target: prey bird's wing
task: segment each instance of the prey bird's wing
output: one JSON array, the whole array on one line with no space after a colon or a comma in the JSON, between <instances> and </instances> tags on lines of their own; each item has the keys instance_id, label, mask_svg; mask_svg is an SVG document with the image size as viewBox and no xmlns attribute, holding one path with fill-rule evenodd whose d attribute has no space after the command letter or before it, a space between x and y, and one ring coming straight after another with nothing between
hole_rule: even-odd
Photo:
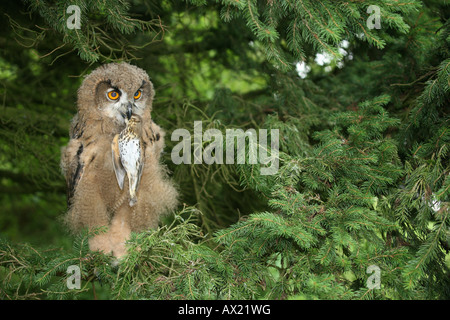
<instances>
[{"instance_id":1,"label":"prey bird's wing","mask_svg":"<svg viewBox=\"0 0 450 320\"><path fill-rule=\"evenodd\" d=\"M119 145L118 141L119 137L118 133L114 138L112 142L111 148L112 150L112 159L114 171L117 179L118 184L121 190L123 189L124 181L126 174L126 172L122 164L120 156Z\"/></svg>"},{"instance_id":2,"label":"prey bird's wing","mask_svg":"<svg viewBox=\"0 0 450 320\"><path fill-rule=\"evenodd\" d=\"M136 192L139 187L140 182L143 170L145 159L144 149L142 139L140 142L140 156L138 170L137 182L136 187Z\"/></svg>"},{"instance_id":3,"label":"prey bird's wing","mask_svg":"<svg viewBox=\"0 0 450 320\"><path fill-rule=\"evenodd\" d=\"M83 152L83 144L76 140L74 140L74 147L73 151L77 151L72 153L73 152L67 151L63 156L64 158L68 157L67 161L68 165L65 173L66 177L67 189L67 202L69 207L72 203L73 197L75 193L76 188L83 175L84 171L84 164L81 159L81 155Z\"/></svg>"}]
</instances>

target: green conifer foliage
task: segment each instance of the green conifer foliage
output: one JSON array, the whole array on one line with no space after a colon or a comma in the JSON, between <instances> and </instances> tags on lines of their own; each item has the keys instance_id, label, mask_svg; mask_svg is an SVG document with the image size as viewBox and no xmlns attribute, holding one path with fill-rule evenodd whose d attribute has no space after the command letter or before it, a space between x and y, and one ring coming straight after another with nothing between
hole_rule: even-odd
<instances>
[{"instance_id":1,"label":"green conifer foliage","mask_svg":"<svg viewBox=\"0 0 450 320\"><path fill-rule=\"evenodd\" d=\"M450 162L450 88L450 6L444 1L384 1L240 0L132 1L104 0L24 1L1 4L5 17L0 22L0 103L0 190L0 299L435 299L450 299ZM107 255L89 251L88 238L104 229L83 232L73 240L62 230L58 219L65 211L65 186L58 167L60 146L67 144L69 121L75 112L76 91L84 75L97 65L113 61L129 61L148 70L157 91L152 117L166 132L166 153L162 156L179 188L182 205L156 229L133 234L128 243L128 255L120 262ZM236 163L239 157L250 160L250 148L234 158L234 164L173 164L169 153L177 142L170 139L171 131L182 128L194 133L194 121L202 121L202 130L217 129L225 136L228 129L268 129L268 141L275 137L270 130L279 130L279 149L267 148L270 155L279 155L275 174L261 175L262 164ZM67 28L68 6L79 6L81 20L79 29ZM68 268L79 270L80 288L73 289L67 284L74 280ZM373 4L380 10L380 28L369 27L374 11ZM296 67L308 66L304 75L296 71ZM208 148L208 141L202 140L201 152ZM198 146L191 140L191 151Z\"/></svg>"}]
</instances>

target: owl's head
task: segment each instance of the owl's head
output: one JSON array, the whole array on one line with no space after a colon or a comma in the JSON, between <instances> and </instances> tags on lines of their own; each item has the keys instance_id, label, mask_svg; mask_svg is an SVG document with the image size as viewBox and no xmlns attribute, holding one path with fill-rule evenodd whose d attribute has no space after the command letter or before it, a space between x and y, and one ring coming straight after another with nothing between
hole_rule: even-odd
<instances>
[{"instance_id":1,"label":"owl's head","mask_svg":"<svg viewBox=\"0 0 450 320\"><path fill-rule=\"evenodd\" d=\"M78 91L78 109L79 113L85 113L85 116L98 117L105 119L110 120L120 126L125 124L125 119L130 119L133 114L143 118L145 113L150 114L154 92L153 86L146 72L138 67L125 63L110 63L99 67L86 77L83 82Z\"/></svg>"}]
</instances>

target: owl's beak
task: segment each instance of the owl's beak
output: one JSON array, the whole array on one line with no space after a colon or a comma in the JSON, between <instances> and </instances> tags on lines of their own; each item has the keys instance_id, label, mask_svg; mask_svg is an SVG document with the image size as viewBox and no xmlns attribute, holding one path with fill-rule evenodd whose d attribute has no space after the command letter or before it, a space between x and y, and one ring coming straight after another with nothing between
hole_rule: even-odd
<instances>
[{"instance_id":1,"label":"owl's beak","mask_svg":"<svg viewBox=\"0 0 450 320\"><path fill-rule=\"evenodd\" d=\"M126 114L128 121L131 117L132 115L132 103L130 102L128 102Z\"/></svg>"}]
</instances>

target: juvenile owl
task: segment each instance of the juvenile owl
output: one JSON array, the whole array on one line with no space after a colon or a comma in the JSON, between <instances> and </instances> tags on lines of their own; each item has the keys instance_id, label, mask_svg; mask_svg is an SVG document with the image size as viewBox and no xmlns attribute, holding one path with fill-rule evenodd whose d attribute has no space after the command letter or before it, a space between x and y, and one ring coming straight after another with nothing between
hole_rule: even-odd
<instances>
[{"instance_id":1,"label":"juvenile owl","mask_svg":"<svg viewBox=\"0 0 450 320\"><path fill-rule=\"evenodd\" d=\"M146 72L138 67L125 63L111 63L99 67L86 77L78 90L77 113L73 118L70 130L70 140L67 146L62 149L61 164L62 171L66 178L68 195L68 211L65 217L66 224L75 232L85 228L92 228L106 226L108 231L91 238L89 244L91 250L100 250L121 258L126 252L125 243L131 232L157 227L160 216L173 210L177 204L177 190L169 179L165 168L160 162L160 155L164 145L164 131L152 121L151 115L154 92L153 86ZM133 127L133 131L139 135L140 164L136 169L141 172L133 173L140 177L134 195L130 195L129 179L122 179L122 189L118 182L111 150L114 138L126 128L127 119L140 119L139 124Z\"/></svg>"},{"instance_id":2,"label":"juvenile owl","mask_svg":"<svg viewBox=\"0 0 450 320\"><path fill-rule=\"evenodd\" d=\"M142 137L142 127L140 117L133 115L130 119L126 118L126 127L122 132L114 137L112 144L112 148L113 166L120 189L123 189L124 180L126 175L128 177L130 201L129 204L131 208L137 201L136 193L138 188L144 163L144 153Z\"/></svg>"}]
</instances>

